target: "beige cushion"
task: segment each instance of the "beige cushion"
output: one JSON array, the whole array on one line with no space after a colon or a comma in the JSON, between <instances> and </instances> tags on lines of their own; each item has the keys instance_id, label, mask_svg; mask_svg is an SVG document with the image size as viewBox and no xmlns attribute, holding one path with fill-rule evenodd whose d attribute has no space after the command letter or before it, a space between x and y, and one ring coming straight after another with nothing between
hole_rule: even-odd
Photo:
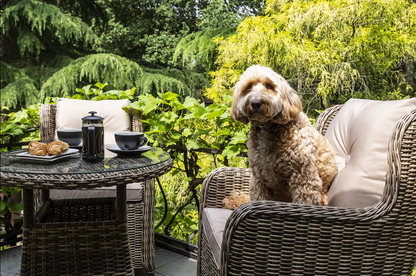
<instances>
[{"instance_id":1,"label":"beige cushion","mask_svg":"<svg viewBox=\"0 0 416 276\"><path fill-rule=\"evenodd\" d=\"M96 101L80 100L60 98L56 103L56 128L54 140L58 140L56 131L63 129L81 129L82 125L82 118L90 115L88 111L96 111L96 115L104 118L104 144L113 145L115 142L114 133L126 131L130 131L130 121L129 114L121 108L130 104L129 100L110 100Z\"/></svg>"},{"instance_id":2,"label":"beige cushion","mask_svg":"<svg viewBox=\"0 0 416 276\"><path fill-rule=\"evenodd\" d=\"M330 206L361 208L371 206L380 201L385 184L385 179L387 168L387 160L388 144L397 121L401 118L404 113L416 109L416 98L398 101L377 101L354 99L349 100L341 109L335 117L328 128L325 136L333 147L336 155L336 160L339 171L333 182L328 194L328 201Z\"/></svg>"},{"instance_id":3,"label":"beige cushion","mask_svg":"<svg viewBox=\"0 0 416 276\"><path fill-rule=\"evenodd\" d=\"M64 190L52 189L50 191L50 198L54 200L66 199L77 198L93 198L112 197L116 197L116 186L109 187L102 187L91 189ZM126 184L127 194L127 202L141 202L143 198L142 195L142 186L138 183Z\"/></svg>"},{"instance_id":4,"label":"beige cushion","mask_svg":"<svg viewBox=\"0 0 416 276\"><path fill-rule=\"evenodd\" d=\"M207 237L210 248L213 254L214 260L218 268L220 263L221 257L221 247L225 225L228 219L232 212L232 211L227 209L211 208L204 208L202 215L202 223L205 233Z\"/></svg>"}]
</instances>

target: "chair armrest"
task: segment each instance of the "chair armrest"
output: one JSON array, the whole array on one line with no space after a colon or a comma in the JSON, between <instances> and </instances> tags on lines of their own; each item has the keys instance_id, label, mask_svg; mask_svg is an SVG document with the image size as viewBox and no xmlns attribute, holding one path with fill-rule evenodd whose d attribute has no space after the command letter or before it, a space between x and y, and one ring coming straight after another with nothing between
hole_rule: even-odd
<instances>
[{"instance_id":1,"label":"chair armrest","mask_svg":"<svg viewBox=\"0 0 416 276\"><path fill-rule=\"evenodd\" d=\"M218 208L222 208L222 200L226 197L230 195L233 190L244 191L249 192L249 187L250 171L249 169L229 167L224 167L215 170L210 173L204 180L201 190L201 205L200 211L207 207Z\"/></svg>"},{"instance_id":2,"label":"chair armrest","mask_svg":"<svg viewBox=\"0 0 416 276\"><path fill-rule=\"evenodd\" d=\"M329 126L333 119L341 108L342 108L343 105L336 105L323 111L319 116L316 121L316 127L315 125L316 130L322 134L324 136Z\"/></svg>"},{"instance_id":3,"label":"chair armrest","mask_svg":"<svg viewBox=\"0 0 416 276\"><path fill-rule=\"evenodd\" d=\"M237 208L231 215L227 221L224 231L221 249L221 275L237 275L243 266L248 276L250 272L261 271L263 263L270 267L271 264L278 266L279 275L291 275L297 262L301 263L302 275L319 275L322 271L318 270L329 265L339 265L338 261L347 267L352 267L361 257L377 255L374 260L388 258L385 253L392 251L398 239L392 241L392 236L399 235L395 225L395 221L383 216L386 210L387 206L374 205L373 207L362 209L343 208L328 206L319 206L270 201L258 201L245 204ZM252 268L246 266L245 264L252 264ZM355 256L351 260L351 255Z\"/></svg>"}]
</instances>

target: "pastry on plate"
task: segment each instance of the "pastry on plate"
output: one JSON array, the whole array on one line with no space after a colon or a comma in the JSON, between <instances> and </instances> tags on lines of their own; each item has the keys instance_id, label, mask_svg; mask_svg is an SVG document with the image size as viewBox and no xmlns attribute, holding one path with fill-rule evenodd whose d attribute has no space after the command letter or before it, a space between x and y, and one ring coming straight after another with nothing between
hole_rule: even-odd
<instances>
[{"instance_id":1,"label":"pastry on plate","mask_svg":"<svg viewBox=\"0 0 416 276\"><path fill-rule=\"evenodd\" d=\"M48 144L47 149L49 155L57 155L61 153L64 149L63 150L63 145L62 145L58 143L54 143L52 142Z\"/></svg>"},{"instance_id":2,"label":"pastry on plate","mask_svg":"<svg viewBox=\"0 0 416 276\"><path fill-rule=\"evenodd\" d=\"M29 143L29 152L31 155L44 156L47 154L47 144L35 141Z\"/></svg>"},{"instance_id":3,"label":"pastry on plate","mask_svg":"<svg viewBox=\"0 0 416 276\"><path fill-rule=\"evenodd\" d=\"M49 143L49 145L53 144L57 144L62 145L64 151L65 150L69 148L69 144L65 142L61 141L53 141Z\"/></svg>"}]
</instances>

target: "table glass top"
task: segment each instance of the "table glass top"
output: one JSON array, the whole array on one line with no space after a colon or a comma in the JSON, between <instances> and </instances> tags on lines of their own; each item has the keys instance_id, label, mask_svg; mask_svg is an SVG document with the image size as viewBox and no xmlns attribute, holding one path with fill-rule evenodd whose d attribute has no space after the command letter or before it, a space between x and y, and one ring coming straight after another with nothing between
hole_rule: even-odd
<instances>
[{"instance_id":1,"label":"table glass top","mask_svg":"<svg viewBox=\"0 0 416 276\"><path fill-rule=\"evenodd\" d=\"M170 159L170 155L166 152L157 148L154 148L140 155L124 157L115 154L106 150L104 160L99 162L87 162L83 161L80 155L72 155L68 158L54 161L36 160L22 160L18 158L16 154L23 152L26 150L21 150L5 152L1 152L0 171L6 173L51 174L76 174L97 173L121 171L132 169L136 169L158 164Z\"/></svg>"}]
</instances>

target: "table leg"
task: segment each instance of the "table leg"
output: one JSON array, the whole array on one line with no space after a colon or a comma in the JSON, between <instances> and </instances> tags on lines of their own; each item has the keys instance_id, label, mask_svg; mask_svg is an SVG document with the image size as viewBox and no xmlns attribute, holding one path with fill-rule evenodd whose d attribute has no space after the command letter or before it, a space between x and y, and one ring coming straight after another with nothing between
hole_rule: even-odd
<instances>
[{"instance_id":1,"label":"table leg","mask_svg":"<svg viewBox=\"0 0 416 276\"><path fill-rule=\"evenodd\" d=\"M26 227L33 225L34 221L34 204L33 193L33 189L29 189L25 188L23 190L23 207L24 215L23 213L24 218L23 222L23 226Z\"/></svg>"},{"instance_id":2,"label":"table leg","mask_svg":"<svg viewBox=\"0 0 416 276\"><path fill-rule=\"evenodd\" d=\"M42 189L41 192L41 203L44 202L49 201L50 197L50 190L46 189Z\"/></svg>"},{"instance_id":3,"label":"table leg","mask_svg":"<svg viewBox=\"0 0 416 276\"><path fill-rule=\"evenodd\" d=\"M117 185L116 196L116 217L117 221L122 222L126 222L127 220L127 213L126 184L122 184L124 185Z\"/></svg>"}]
</instances>

